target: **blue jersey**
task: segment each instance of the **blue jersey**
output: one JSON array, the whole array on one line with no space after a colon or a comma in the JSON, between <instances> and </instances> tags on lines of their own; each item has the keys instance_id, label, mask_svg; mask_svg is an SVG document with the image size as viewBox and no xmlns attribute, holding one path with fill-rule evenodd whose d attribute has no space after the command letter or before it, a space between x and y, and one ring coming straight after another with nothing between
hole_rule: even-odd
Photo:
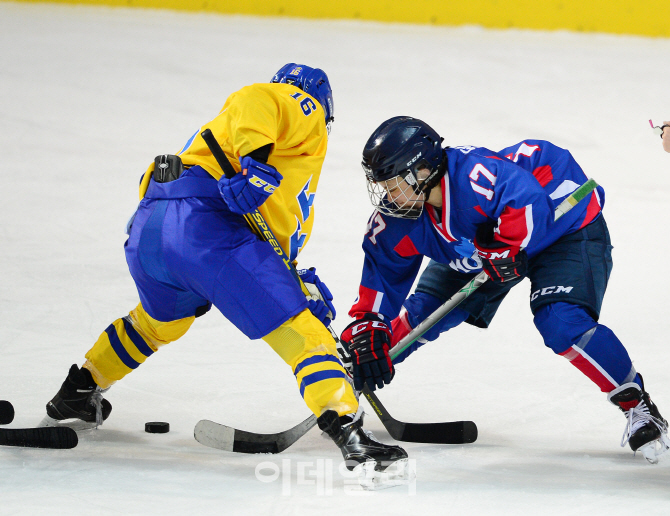
<instances>
[{"instance_id":1,"label":"blue jersey","mask_svg":"<svg viewBox=\"0 0 670 516\"><path fill-rule=\"evenodd\" d=\"M353 317L369 312L377 312L390 319L397 316L419 271L424 255L464 273L480 272L481 265L472 242L479 224L495 222L496 239L525 249L531 259L564 235L577 231L597 218L604 204L604 190L600 187L555 223L553 210L569 195L586 181L587 177L569 152L546 141L526 140L497 152L479 147L446 148L448 169L441 182L443 202L441 210L426 203L422 216L415 220L387 216L375 211L369 220L363 245L365 260L358 298L348 314Z\"/></svg>"}]
</instances>

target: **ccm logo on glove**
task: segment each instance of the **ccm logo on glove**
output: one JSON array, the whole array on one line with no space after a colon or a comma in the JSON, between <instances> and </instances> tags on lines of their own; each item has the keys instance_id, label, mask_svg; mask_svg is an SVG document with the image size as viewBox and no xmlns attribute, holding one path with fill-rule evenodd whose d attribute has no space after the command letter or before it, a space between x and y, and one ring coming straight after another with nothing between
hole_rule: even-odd
<instances>
[{"instance_id":1,"label":"ccm logo on glove","mask_svg":"<svg viewBox=\"0 0 670 516\"><path fill-rule=\"evenodd\" d=\"M276 190L277 186L268 183L264 181L254 174L249 180L252 185L262 189L269 194L271 194Z\"/></svg>"},{"instance_id":2,"label":"ccm logo on glove","mask_svg":"<svg viewBox=\"0 0 670 516\"><path fill-rule=\"evenodd\" d=\"M377 328L388 332L388 325L380 321L373 321L372 323L366 322L354 325L351 329L351 335L355 336L364 331L368 331L372 328Z\"/></svg>"},{"instance_id":3,"label":"ccm logo on glove","mask_svg":"<svg viewBox=\"0 0 670 516\"><path fill-rule=\"evenodd\" d=\"M391 329L381 318L377 313L366 313L361 320L355 321L346 327L341 336L341 340L349 349L352 362L352 370L355 389L361 391L366 384L373 391L391 382L395 372L391 358L389 354L392 338Z\"/></svg>"},{"instance_id":4,"label":"ccm logo on glove","mask_svg":"<svg viewBox=\"0 0 670 516\"><path fill-rule=\"evenodd\" d=\"M483 224L478 227L475 238L473 242L478 254L482 260L482 267L491 280L495 282L501 283L523 277L527 272L527 253L517 245L510 244L497 239L492 225L488 224Z\"/></svg>"},{"instance_id":5,"label":"ccm logo on glove","mask_svg":"<svg viewBox=\"0 0 670 516\"><path fill-rule=\"evenodd\" d=\"M218 183L219 191L231 211L237 214L244 215L252 212L262 205L266 200L278 187L283 177L273 166L255 160L247 155L239 160L243 171L230 178L223 176Z\"/></svg>"}]
</instances>

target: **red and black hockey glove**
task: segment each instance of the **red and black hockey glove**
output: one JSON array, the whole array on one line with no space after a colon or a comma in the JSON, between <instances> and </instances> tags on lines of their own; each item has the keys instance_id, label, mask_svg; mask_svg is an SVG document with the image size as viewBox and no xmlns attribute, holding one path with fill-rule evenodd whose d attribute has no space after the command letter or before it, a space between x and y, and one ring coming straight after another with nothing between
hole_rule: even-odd
<instances>
[{"instance_id":1,"label":"red and black hockey glove","mask_svg":"<svg viewBox=\"0 0 670 516\"><path fill-rule=\"evenodd\" d=\"M389 352L391 345L391 329L377 314L367 313L360 319L348 325L341 335L341 340L349 348L352 360L353 376L355 389L361 391L366 383L370 390L374 391L376 387L382 388L386 384L390 383L394 375L394 369Z\"/></svg>"},{"instance_id":2,"label":"red and black hockey glove","mask_svg":"<svg viewBox=\"0 0 670 516\"><path fill-rule=\"evenodd\" d=\"M526 276L528 267L526 250L521 250L519 246L511 245L495 239L493 228L487 224L482 224L478 229L475 237L474 244L481 259L483 268L486 273L493 281L501 283Z\"/></svg>"}]
</instances>

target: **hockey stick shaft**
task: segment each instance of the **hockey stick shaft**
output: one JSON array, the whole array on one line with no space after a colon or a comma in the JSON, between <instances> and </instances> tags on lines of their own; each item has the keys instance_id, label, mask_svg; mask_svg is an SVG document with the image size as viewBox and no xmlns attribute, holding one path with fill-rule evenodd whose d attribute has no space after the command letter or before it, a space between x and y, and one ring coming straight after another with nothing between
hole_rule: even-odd
<instances>
[{"instance_id":1,"label":"hockey stick shaft","mask_svg":"<svg viewBox=\"0 0 670 516\"><path fill-rule=\"evenodd\" d=\"M298 274L290 259L286 254L261 214L257 209L244 217L252 230L256 232L261 238L271 243L277 253L281 258L300 286L305 295L310 296L308 291ZM232 178L236 173L220 145L214 136L210 129L206 129L200 134L223 172L227 178ZM381 420L385 427L391 432L389 421L394 421L399 424L402 424L394 420L375 396L376 401L375 412ZM327 327L336 342L338 342L339 338L332 328ZM312 427L305 425L309 418L302 423L305 433ZM368 401L371 401L367 393Z\"/></svg>"},{"instance_id":2,"label":"hockey stick shaft","mask_svg":"<svg viewBox=\"0 0 670 516\"><path fill-rule=\"evenodd\" d=\"M391 348L390 353L391 358L395 358L420 338L444 317L459 305L475 291L488 280L488 275L483 271L479 273L461 289L423 321L416 326L412 331ZM559 219L597 188L598 184L594 179L589 179L583 185L578 188L555 208L555 222Z\"/></svg>"},{"instance_id":3,"label":"hockey stick shaft","mask_svg":"<svg viewBox=\"0 0 670 516\"><path fill-rule=\"evenodd\" d=\"M295 280L299 285L303 293L310 299L311 295L297 271L290 258L283 249L261 213L257 209L246 215L245 218L250 227L259 237L272 245L275 251L280 257ZM227 178L232 178L236 173L230 162L216 139L210 129L206 129L200 134ZM339 342L339 337L329 325L327 328L331 334L336 343Z\"/></svg>"},{"instance_id":4,"label":"hockey stick shaft","mask_svg":"<svg viewBox=\"0 0 670 516\"><path fill-rule=\"evenodd\" d=\"M277 254L282 260L289 271L300 286L304 294L310 296L309 292L299 276L290 258L285 252L271 229L258 209L255 210L244 216L251 229L262 239L270 243ZM216 139L210 129L206 129L200 134L226 177L230 179L235 176L236 172Z\"/></svg>"}]
</instances>

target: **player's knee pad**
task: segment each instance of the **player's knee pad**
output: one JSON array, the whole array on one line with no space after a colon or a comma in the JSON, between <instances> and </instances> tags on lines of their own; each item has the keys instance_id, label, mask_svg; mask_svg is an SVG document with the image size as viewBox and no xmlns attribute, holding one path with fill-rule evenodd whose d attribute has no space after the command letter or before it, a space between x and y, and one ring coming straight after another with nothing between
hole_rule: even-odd
<instances>
[{"instance_id":1,"label":"player's knee pad","mask_svg":"<svg viewBox=\"0 0 670 516\"><path fill-rule=\"evenodd\" d=\"M94 345L86 354L87 361L84 366L90 370L96 382L101 388L106 388L138 367L161 346L178 339L187 331L194 319L193 317L167 322L158 321L150 317L145 311L140 304L127 316L116 320L102 333Z\"/></svg>"},{"instance_id":2,"label":"player's knee pad","mask_svg":"<svg viewBox=\"0 0 670 516\"><path fill-rule=\"evenodd\" d=\"M326 410L335 410L341 415L356 412L358 403L346 373L337 355L335 341L326 328L308 310L304 311L289 320L263 338L292 369L296 378L301 394L307 405L314 414L319 416Z\"/></svg>"},{"instance_id":3,"label":"player's knee pad","mask_svg":"<svg viewBox=\"0 0 670 516\"><path fill-rule=\"evenodd\" d=\"M140 303L135 309L130 312L129 316L134 326L152 348L156 348L155 350L164 345L177 340L185 334L193 323L196 317L194 316L167 322L159 321L151 317L144 309Z\"/></svg>"},{"instance_id":4,"label":"player's knee pad","mask_svg":"<svg viewBox=\"0 0 670 516\"><path fill-rule=\"evenodd\" d=\"M583 306L560 302L543 306L535 313L534 322L536 327L544 339L545 345L558 354L562 354L574 344L578 342L589 331L596 327L597 323Z\"/></svg>"}]
</instances>

